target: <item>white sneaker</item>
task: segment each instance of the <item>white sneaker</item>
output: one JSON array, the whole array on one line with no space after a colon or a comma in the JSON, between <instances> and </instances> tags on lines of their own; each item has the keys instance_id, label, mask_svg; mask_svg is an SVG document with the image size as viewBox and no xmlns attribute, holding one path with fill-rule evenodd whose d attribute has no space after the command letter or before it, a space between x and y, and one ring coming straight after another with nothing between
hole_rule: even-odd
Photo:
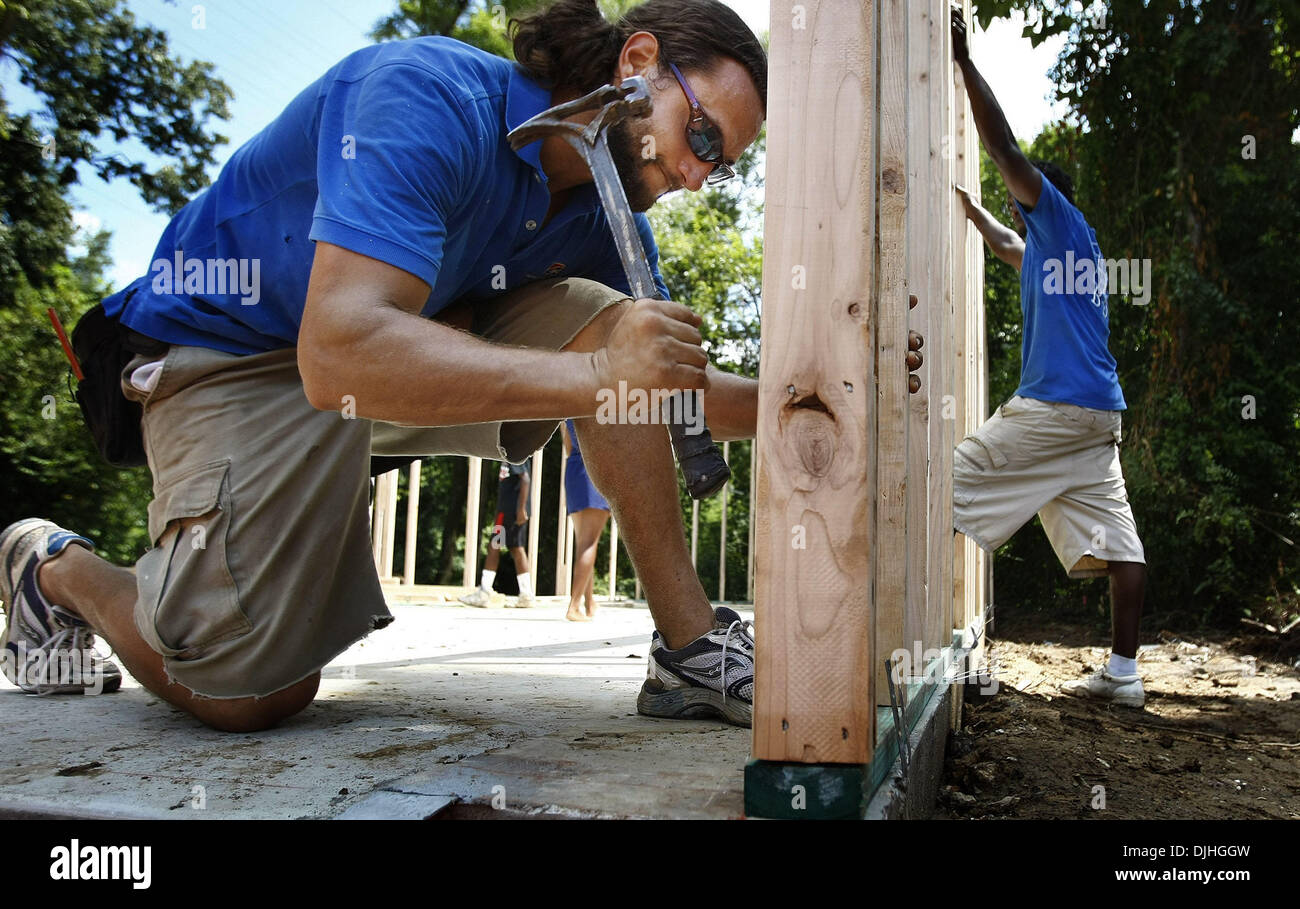
<instances>
[{"instance_id":1,"label":"white sneaker","mask_svg":"<svg viewBox=\"0 0 1300 909\"><path fill-rule=\"evenodd\" d=\"M1103 669L1086 678L1062 684L1060 689L1063 693L1073 696L1101 699L1120 706L1139 708L1144 707L1145 695L1141 677L1137 675L1127 676L1115 676L1110 674L1107 669Z\"/></svg>"},{"instance_id":2,"label":"white sneaker","mask_svg":"<svg viewBox=\"0 0 1300 909\"><path fill-rule=\"evenodd\" d=\"M667 650L658 631L653 633L648 659L647 678L638 697L637 709L640 714L656 717L679 718L719 717L732 724L745 727L751 726L755 649L752 624L729 607L717 606L714 610L716 628L676 651Z\"/></svg>"},{"instance_id":3,"label":"white sneaker","mask_svg":"<svg viewBox=\"0 0 1300 909\"><path fill-rule=\"evenodd\" d=\"M93 552L91 541L43 519L30 519L13 523L0 534L0 599L7 619L0 656L4 674L14 684L29 694L43 695L61 693L96 694L118 691L122 681L119 667L95 653L95 636L86 621L46 599L36 580L40 564L60 554L71 543Z\"/></svg>"},{"instance_id":4,"label":"white sneaker","mask_svg":"<svg viewBox=\"0 0 1300 909\"><path fill-rule=\"evenodd\" d=\"M520 595L513 604L509 604L514 608L534 608L537 604L535 597L531 595Z\"/></svg>"},{"instance_id":5,"label":"white sneaker","mask_svg":"<svg viewBox=\"0 0 1300 909\"><path fill-rule=\"evenodd\" d=\"M488 608L491 604L491 595L480 587L477 587L471 592L458 598L460 602L465 605L478 608Z\"/></svg>"}]
</instances>

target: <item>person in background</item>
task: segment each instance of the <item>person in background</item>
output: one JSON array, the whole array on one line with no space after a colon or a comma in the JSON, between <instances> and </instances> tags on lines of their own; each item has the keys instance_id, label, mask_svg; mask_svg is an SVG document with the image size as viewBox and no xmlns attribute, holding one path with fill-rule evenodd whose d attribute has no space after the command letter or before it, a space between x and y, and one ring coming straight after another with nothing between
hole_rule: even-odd
<instances>
[{"instance_id":1,"label":"person in background","mask_svg":"<svg viewBox=\"0 0 1300 909\"><path fill-rule=\"evenodd\" d=\"M473 607L486 608L491 602L494 582L502 548L508 548L514 560L520 597L511 605L517 608L530 608L536 605L533 593L527 552L524 548L528 538L528 513L531 485L527 462L520 464L502 462L499 475L497 513L479 587L460 598L460 602Z\"/></svg>"},{"instance_id":2,"label":"person in background","mask_svg":"<svg viewBox=\"0 0 1300 909\"><path fill-rule=\"evenodd\" d=\"M566 509L575 526L575 558L569 606L565 617L571 621L589 621L595 616L594 571L598 543L610 514L609 504L592 483L584 465L573 420L564 421L562 434L566 463L565 483ZM585 615L579 603L585 598Z\"/></svg>"},{"instance_id":3,"label":"person in background","mask_svg":"<svg viewBox=\"0 0 1300 909\"><path fill-rule=\"evenodd\" d=\"M953 468L954 527L992 553L1037 514L1063 568L1071 578L1109 576L1112 607L1112 650L1107 664L1088 678L1064 683L1062 693L1131 708L1142 708L1146 698L1137 660L1146 575L1145 553L1128 499L1119 453L1126 404L1110 350L1107 276L1095 231L1075 204L1073 182L1062 168L1049 162L1031 162L1021 150L991 90L969 57L964 19L955 9L950 16L954 58L961 70L979 138L1011 194L1011 215L1020 234L1002 225L962 187L956 187L966 213L998 258L1020 271L1023 326L1021 381L1015 395L956 449ZM1066 262L1094 264L1101 279L1076 288L1052 283L1051 274Z\"/></svg>"}]
</instances>

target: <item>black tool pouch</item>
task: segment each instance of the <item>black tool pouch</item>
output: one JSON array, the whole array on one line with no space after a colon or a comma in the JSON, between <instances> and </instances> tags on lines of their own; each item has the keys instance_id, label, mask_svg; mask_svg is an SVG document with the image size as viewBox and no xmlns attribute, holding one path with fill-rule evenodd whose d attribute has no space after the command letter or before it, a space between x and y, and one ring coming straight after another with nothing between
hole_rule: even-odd
<instances>
[{"instance_id":1,"label":"black tool pouch","mask_svg":"<svg viewBox=\"0 0 1300 909\"><path fill-rule=\"evenodd\" d=\"M120 384L123 370L136 354L160 355L168 349L167 344L139 335L106 314L102 304L98 304L81 318L72 332L71 343L84 375L74 393L98 450L109 464L120 467L141 466L147 464L141 431L142 406L124 397Z\"/></svg>"}]
</instances>

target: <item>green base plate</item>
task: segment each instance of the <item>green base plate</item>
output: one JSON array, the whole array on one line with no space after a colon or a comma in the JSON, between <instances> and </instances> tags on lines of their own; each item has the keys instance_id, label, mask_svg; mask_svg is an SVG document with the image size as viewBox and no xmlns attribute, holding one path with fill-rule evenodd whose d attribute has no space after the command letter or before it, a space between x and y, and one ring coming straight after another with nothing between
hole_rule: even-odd
<instances>
[{"instance_id":1,"label":"green base plate","mask_svg":"<svg viewBox=\"0 0 1300 909\"><path fill-rule=\"evenodd\" d=\"M745 815L749 817L779 819L861 819L866 801L865 791L869 768L863 765L845 764L810 764L749 759L745 767Z\"/></svg>"}]
</instances>

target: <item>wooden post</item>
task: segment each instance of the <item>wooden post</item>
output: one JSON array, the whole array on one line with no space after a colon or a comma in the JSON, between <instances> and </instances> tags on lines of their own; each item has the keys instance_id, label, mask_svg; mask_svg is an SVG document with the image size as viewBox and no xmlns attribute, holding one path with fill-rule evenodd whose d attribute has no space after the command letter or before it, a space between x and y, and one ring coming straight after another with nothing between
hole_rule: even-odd
<instances>
[{"instance_id":1,"label":"wooden post","mask_svg":"<svg viewBox=\"0 0 1300 909\"><path fill-rule=\"evenodd\" d=\"M558 502L558 520L556 541L555 596L564 596L569 594L569 574L567 570L566 549L567 523L568 523L565 480L567 468L567 459L561 456L560 477L560 484Z\"/></svg>"},{"instance_id":2,"label":"wooden post","mask_svg":"<svg viewBox=\"0 0 1300 909\"><path fill-rule=\"evenodd\" d=\"M384 569L380 576L390 580L393 576L393 571L395 548L395 539L396 517L400 477L400 471L395 469L388 473L388 499L386 509L384 533Z\"/></svg>"},{"instance_id":3,"label":"wooden post","mask_svg":"<svg viewBox=\"0 0 1300 909\"><path fill-rule=\"evenodd\" d=\"M378 576L382 579L384 575L383 566L383 547L384 529L386 525L387 483L387 474L382 474L373 478L373 501L371 513L372 554Z\"/></svg>"},{"instance_id":4,"label":"wooden post","mask_svg":"<svg viewBox=\"0 0 1300 909\"><path fill-rule=\"evenodd\" d=\"M949 644L954 625L988 583L976 580L976 559L952 535L952 457L954 445L983 407L981 264L951 185L979 183L964 96L955 94L947 0L807 0L794 8L772 5L762 353L751 518L754 599L761 639L756 658L752 758L746 768L746 815L774 817L856 816L875 744L876 706L888 703L883 659L899 647L913 653ZM909 397L904 361L908 325L927 336L921 394ZM791 810L791 784L807 786L807 811ZM919 298L918 310L907 311L908 290Z\"/></svg>"},{"instance_id":5,"label":"wooden post","mask_svg":"<svg viewBox=\"0 0 1300 909\"><path fill-rule=\"evenodd\" d=\"M533 454L530 481L530 487L528 559L529 569L533 576L535 586L539 571L538 562L538 550L540 514L542 483L543 450L539 449Z\"/></svg>"},{"instance_id":6,"label":"wooden post","mask_svg":"<svg viewBox=\"0 0 1300 909\"><path fill-rule=\"evenodd\" d=\"M908 290L918 298L918 307L910 312L909 325L926 339L920 391L910 397L908 420L907 511L907 597L903 639L905 648L914 654L935 647L937 637L928 634L929 606L928 576L930 503L936 476L932 471L931 420L940 418L931 409L941 401L941 391L935 386L939 373L933 361L934 343L932 327L943 324L937 315L942 300L932 279L937 246L930 221L932 201L936 194L950 192L939 176L940 151L931 130L932 86L942 84L942 69L933 72L935 62L931 41L931 11L923 3L908 10L908 180L907 211ZM924 666L910 666L911 675L920 675Z\"/></svg>"},{"instance_id":7,"label":"wooden post","mask_svg":"<svg viewBox=\"0 0 1300 909\"><path fill-rule=\"evenodd\" d=\"M421 462L417 460L410 464L408 474L408 494L407 501L403 583L407 585L415 585L416 539L418 524Z\"/></svg>"},{"instance_id":8,"label":"wooden post","mask_svg":"<svg viewBox=\"0 0 1300 909\"><path fill-rule=\"evenodd\" d=\"M933 167L935 189L928 213L931 230L931 277L934 299L928 347L928 370L937 398L938 420L932 412L930 441L933 460L932 475L935 495L931 499L930 524L934 531L930 540L928 563L929 634L938 648L952 643L952 604L954 553L952 494L953 449L959 440L956 395L954 300L950 268L954 254L947 226L954 217L965 217L953 190L951 109L956 68L953 63L949 22L949 0L929 0L931 48L936 52L931 88L930 135L940 148Z\"/></svg>"},{"instance_id":9,"label":"wooden post","mask_svg":"<svg viewBox=\"0 0 1300 909\"><path fill-rule=\"evenodd\" d=\"M957 442L970 431L967 395L968 389L967 363L969 336L967 321L969 313L966 294L967 222L960 207L954 206L948 223L951 248L951 280L954 311L953 352L955 413ZM965 182L967 149L967 107L960 69L954 66L950 132L953 156L951 182ZM952 556L953 566L950 613L953 629L964 628L966 621L967 541L963 535L958 535Z\"/></svg>"},{"instance_id":10,"label":"wooden post","mask_svg":"<svg viewBox=\"0 0 1300 909\"><path fill-rule=\"evenodd\" d=\"M565 531L564 535L565 541L565 560L564 567L566 579L566 587L572 596L572 580L574 565L574 557L576 533L576 527L570 516L566 516ZM579 595L583 595L583 591L577 591Z\"/></svg>"},{"instance_id":11,"label":"wooden post","mask_svg":"<svg viewBox=\"0 0 1300 909\"><path fill-rule=\"evenodd\" d=\"M967 223L967 257L966 302L968 309L968 432L975 432L987 416L987 398L986 343L983 286L983 247L981 237L973 225ZM986 617L986 609L990 593L991 557L971 540L967 540L967 582L965 612L966 626L979 625ZM966 108L969 127L967 131L966 184L978 200L980 193L980 144L967 99ZM968 668L977 671L985 670L985 637L981 635L980 644L972 655ZM968 21L973 21L972 0L963 0L964 14Z\"/></svg>"},{"instance_id":12,"label":"wooden post","mask_svg":"<svg viewBox=\"0 0 1300 909\"><path fill-rule=\"evenodd\" d=\"M786 5L772 5L762 338L757 447L756 611L762 642L757 652L752 755L761 762L842 763L861 766L871 759L875 737L874 608L876 439L874 289L876 252L875 219L877 172L875 4L844 0L806 0L795 19ZM747 769L747 806L765 771L752 763Z\"/></svg>"},{"instance_id":13,"label":"wooden post","mask_svg":"<svg viewBox=\"0 0 1300 909\"><path fill-rule=\"evenodd\" d=\"M729 485L723 487L720 497L721 510L720 523L719 570L719 583L718 602L725 602L726 578L727 538L727 509ZM729 442L723 442L723 457L729 464Z\"/></svg>"},{"instance_id":14,"label":"wooden post","mask_svg":"<svg viewBox=\"0 0 1300 909\"><path fill-rule=\"evenodd\" d=\"M747 517L748 523L746 594L746 601L752 604L755 596L754 578L755 572L755 532L756 520L755 505L756 457L756 441L750 441L750 468Z\"/></svg>"},{"instance_id":15,"label":"wooden post","mask_svg":"<svg viewBox=\"0 0 1300 909\"><path fill-rule=\"evenodd\" d=\"M612 601L617 599L617 564L618 542L618 529L617 522L611 516L610 525L609 550L608 581L608 598Z\"/></svg>"},{"instance_id":16,"label":"wooden post","mask_svg":"<svg viewBox=\"0 0 1300 909\"><path fill-rule=\"evenodd\" d=\"M470 456L468 460L468 472L463 585L471 588L477 585L477 542L482 458Z\"/></svg>"},{"instance_id":17,"label":"wooden post","mask_svg":"<svg viewBox=\"0 0 1300 909\"><path fill-rule=\"evenodd\" d=\"M882 661L907 648L904 642L909 565L907 511L909 404L905 360L908 327L906 217L908 152L907 127L907 20L904 0L881 0L879 5L877 102L878 120L877 212L876 329L877 460L876 559L875 566L876 704L890 705L890 690Z\"/></svg>"}]
</instances>

